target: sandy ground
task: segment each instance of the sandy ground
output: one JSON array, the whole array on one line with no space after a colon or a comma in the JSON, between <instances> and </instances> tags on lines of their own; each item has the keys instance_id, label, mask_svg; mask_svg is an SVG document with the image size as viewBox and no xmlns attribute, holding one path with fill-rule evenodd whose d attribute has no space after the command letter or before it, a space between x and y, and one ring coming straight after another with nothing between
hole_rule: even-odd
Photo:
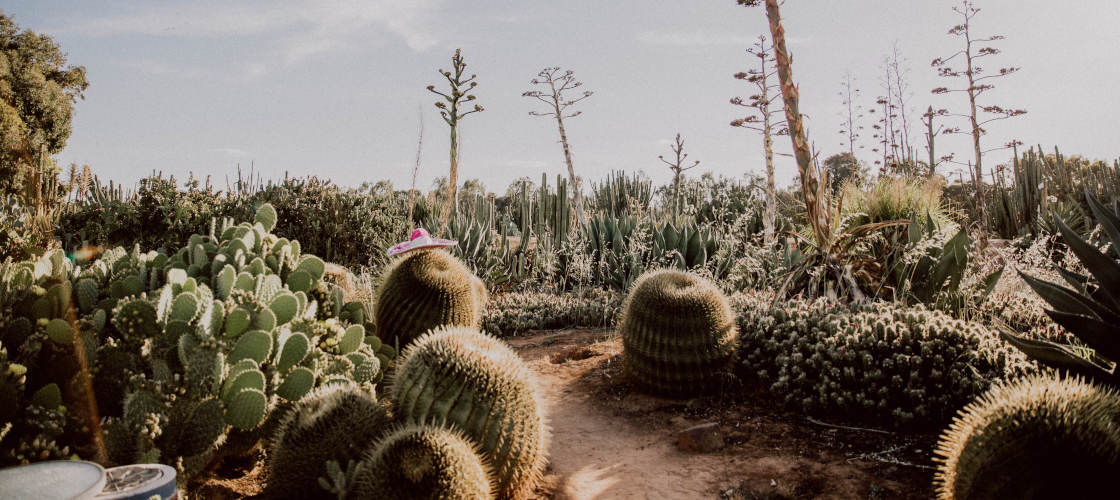
<instances>
[{"instance_id":1,"label":"sandy ground","mask_svg":"<svg viewBox=\"0 0 1120 500\"><path fill-rule=\"evenodd\" d=\"M608 332L584 331L560 331L509 340L537 375L552 430L549 471L537 492L539 498L578 499L801 498L929 498L929 464L901 465L886 463L904 461L883 451L897 452L901 447L926 447L926 439L864 431L847 430L813 424L800 415L774 411L772 402L746 406L735 401L705 400L678 401L648 396L632 390L619 369L621 342ZM681 452L677 447L677 433L690 426L717 421L728 445L712 453Z\"/></svg>"},{"instance_id":2,"label":"sandy ground","mask_svg":"<svg viewBox=\"0 0 1120 500\"><path fill-rule=\"evenodd\" d=\"M929 455L935 436L884 432L809 420L803 415L782 410L769 396L739 386L723 397L673 401L640 393L627 381L620 368L621 341L608 331L565 330L539 333L507 340L538 376L541 399L548 412L551 431L550 464L535 494L538 499L767 499L815 498L838 499L915 499L932 497ZM192 489L196 498L246 498L260 493L264 476L261 465L250 460L226 465ZM726 446L708 453L684 452L677 448L677 434L685 428L711 422L718 424Z\"/></svg>"}]
</instances>

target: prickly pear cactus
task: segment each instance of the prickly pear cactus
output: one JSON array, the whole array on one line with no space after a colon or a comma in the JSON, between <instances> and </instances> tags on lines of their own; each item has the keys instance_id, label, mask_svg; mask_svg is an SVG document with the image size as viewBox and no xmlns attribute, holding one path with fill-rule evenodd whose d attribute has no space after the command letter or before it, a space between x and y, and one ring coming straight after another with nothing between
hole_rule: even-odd
<instances>
[{"instance_id":1,"label":"prickly pear cactus","mask_svg":"<svg viewBox=\"0 0 1120 500\"><path fill-rule=\"evenodd\" d=\"M717 389L723 377L729 375L734 361L738 337L733 313L725 295L710 282L691 273L672 270L659 270L646 273L636 281L624 304L619 329L623 339L625 370L636 382L652 392L675 396L691 395Z\"/></svg>"},{"instance_id":2,"label":"prickly pear cactus","mask_svg":"<svg viewBox=\"0 0 1120 500\"><path fill-rule=\"evenodd\" d=\"M358 460L374 441L386 432L390 424L390 416L387 405L377 401L373 394L354 385L332 385L320 388L303 398L282 416L269 450L269 478L265 494L270 498L314 499L319 497L328 500L335 498L319 486L318 478L327 475L326 463L331 459L344 464L351 460Z\"/></svg>"},{"instance_id":3,"label":"prickly pear cactus","mask_svg":"<svg viewBox=\"0 0 1120 500\"><path fill-rule=\"evenodd\" d=\"M475 445L456 431L434 426L404 426L378 442L359 463L347 498L362 499L391 498L405 498L429 500L469 500L493 498L489 471L478 454Z\"/></svg>"},{"instance_id":4,"label":"prickly pear cactus","mask_svg":"<svg viewBox=\"0 0 1120 500\"><path fill-rule=\"evenodd\" d=\"M1036 375L1013 382L998 384L966 407L942 435L935 452L940 463L935 479L939 499L1056 498L1091 498L1114 489L1115 474L1120 468L1120 430L1116 419L1120 412L1120 395L1115 390L1091 384L1076 378L1061 379L1045 375Z\"/></svg>"},{"instance_id":5,"label":"prickly pear cactus","mask_svg":"<svg viewBox=\"0 0 1120 500\"><path fill-rule=\"evenodd\" d=\"M379 338L385 344L404 347L428 330L443 325L455 325L476 328L480 326L483 307L486 299L485 288L463 263L443 250L419 250L409 252L392 263L384 272L382 283L378 290L375 311L375 321Z\"/></svg>"},{"instance_id":6,"label":"prickly pear cactus","mask_svg":"<svg viewBox=\"0 0 1120 500\"><path fill-rule=\"evenodd\" d=\"M274 409L301 399L322 385L348 385L372 391L396 354L378 341L361 303L343 303L341 290L322 281L325 263L313 255L300 254L300 244L269 233L277 223L275 209L263 204L254 223L214 223L208 235L192 235L187 244L169 254L113 248L89 262L72 262L61 252L51 252L34 261L2 264L0 275L0 345L19 355L0 367L20 376L0 377L0 398L17 402L0 411L19 412L1 444L23 450L0 455L1 463L69 457L70 451L91 459L96 449L88 441L54 445L56 438L89 436L91 413L71 403L83 401L81 364L88 366L108 454L114 462L159 462L179 467L182 484L226 454L249 450L275 421ZM52 382L57 384L54 391L40 392Z\"/></svg>"},{"instance_id":7,"label":"prickly pear cactus","mask_svg":"<svg viewBox=\"0 0 1120 500\"><path fill-rule=\"evenodd\" d=\"M484 459L492 468L496 497L501 498L522 498L532 491L541 474L547 458L547 429L542 408L536 400L535 381L522 360L504 342L467 327L443 326L423 335L404 351L390 387L391 395L399 420L406 424L443 425L460 432L477 445Z\"/></svg>"}]
</instances>

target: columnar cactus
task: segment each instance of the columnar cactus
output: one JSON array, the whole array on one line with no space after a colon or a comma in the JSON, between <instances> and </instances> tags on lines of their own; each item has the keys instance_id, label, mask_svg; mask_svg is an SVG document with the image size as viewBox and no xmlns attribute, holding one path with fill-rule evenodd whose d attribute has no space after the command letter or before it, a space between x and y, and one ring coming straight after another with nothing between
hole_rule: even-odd
<instances>
[{"instance_id":1,"label":"columnar cactus","mask_svg":"<svg viewBox=\"0 0 1120 500\"><path fill-rule=\"evenodd\" d=\"M378 402L370 392L352 385L338 385L332 384L321 388L303 398L281 418L269 452L269 479L265 493L270 498L280 499L285 498L300 499L333 498L319 486L318 478L327 475L326 463L331 459L343 464L351 460L359 460L364 452L388 429L390 417L387 405Z\"/></svg>"},{"instance_id":2,"label":"columnar cactus","mask_svg":"<svg viewBox=\"0 0 1120 500\"><path fill-rule=\"evenodd\" d=\"M374 316L379 338L384 344L404 347L428 330L443 325L455 325L476 328L480 325L483 305L486 299L485 288L464 264L443 250L418 250L409 252L394 262L386 269L382 283L378 291Z\"/></svg>"},{"instance_id":3,"label":"columnar cactus","mask_svg":"<svg viewBox=\"0 0 1120 500\"><path fill-rule=\"evenodd\" d=\"M623 340L625 369L635 382L653 392L675 396L691 395L718 388L721 377L730 375L737 347L737 331L733 314L725 295L710 282L691 273L672 270L659 270L646 273L636 281L625 302L619 327Z\"/></svg>"},{"instance_id":4,"label":"columnar cactus","mask_svg":"<svg viewBox=\"0 0 1120 500\"><path fill-rule=\"evenodd\" d=\"M1120 410L1120 395L1115 390L1094 385L1077 378L1060 379L1047 376L1032 376L1011 383L999 384L963 409L953 423L942 435L936 451L940 465L935 478L939 499L1056 498L1092 498L1115 489L1116 473L1120 468L1120 426L1116 423Z\"/></svg>"},{"instance_id":5,"label":"columnar cactus","mask_svg":"<svg viewBox=\"0 0 1120 500\"><path fill-rule=\"evenodd\" d=\"M434 500L471 500L492 498L490 472L478 455L476 445L456 431L435 426L405 426L387 436L370 449L358 466L347 498L359 499L402 498Z\"/></svg>"},{"instance_id":6,"label":"columnar cactus","mask_svg":"<svg viewBox=\"0 0 1120 500\"><path fill-rule=\"evenodd\" d=\"M528 369L516 354L503 342L470 328L444 326L419 337L403 354L389 390L399 418L405 424L444 425L461 432L478 446L483 458L492 466L496 496L500 498L522 498L532 491L546 463L547 430L542 409L536 399L535 381Z\"/></svg>"}]
</instances>

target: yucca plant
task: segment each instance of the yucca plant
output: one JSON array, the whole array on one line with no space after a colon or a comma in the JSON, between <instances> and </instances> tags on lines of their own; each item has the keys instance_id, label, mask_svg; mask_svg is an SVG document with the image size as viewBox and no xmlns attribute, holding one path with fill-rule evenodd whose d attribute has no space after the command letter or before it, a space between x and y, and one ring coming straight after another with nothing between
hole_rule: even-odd
<instances>
[{"instance_id":1,"label":"yucca plant","mask_svg":"<svg viewBox=\"0 0 1120 500\"><path fill-rule=\"evenodd\" d=\"M1120 200L1114 201L1111 211L1091 194L1087 194L1089 206L1110 244L1102 251L1081 237L1058 216L1054 215L1054 223L1062 235L1062 240L1078 258L1091 275L1086 276L1061 267L1056 268L1069 286L1049 282L1020 273L1029 286L1053 308L1046 311L1053 320L1074 335L1084 346L1062 344L1020 336L1005 330L1003 334L1006 339L1030 356L1042 363L1059 369L1085 375L1114 386L1120 386L1120 373L1115 369L1120 358L1120 334L1117 329L1120 319Z\"/></svg>"}]
</instances>

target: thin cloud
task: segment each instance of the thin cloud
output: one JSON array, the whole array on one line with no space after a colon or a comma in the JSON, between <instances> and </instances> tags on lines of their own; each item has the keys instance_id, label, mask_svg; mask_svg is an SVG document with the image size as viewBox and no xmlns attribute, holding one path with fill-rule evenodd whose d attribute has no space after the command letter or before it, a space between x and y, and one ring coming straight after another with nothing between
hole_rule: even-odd
<instances>
[{"instance_id":1,"label":"thin cloud","mask_svg":"<svg viewBox=\"0 0 1120 500\"><path fill-rule=\"evenodd\" d=\"M137 3L123 13L70 21L56 31L80 36L101 37L136 35L159 37L212 38L236 36L279 35L279 46L288 62L295 62L315 54L352 46L356 38L378 28L401 39L414 51L424 51L439 43L434 31L429 27L431 14L443 0L413 0L406 2L383 0L302 1L277 6L276 2L260 0L237 2L207 0L180 4L157 4Z\"/></svg>"},{"instance_id":2,"label":"thin cloud","mask_svg":"<svg viewBox=\"0 0 1120 500\"><path fill-rule=\"evenodd\" d=\"M652 45L686 47L696 47L729 45L746 46L757 42L757 36L748 36L740 34L726 33L713 33L702 31L698 31L690 33L679 33L646 31L638 34L635 39L640 42ZM808 37L787 37L787 45L799 45L809 41Z\"/></svg>"},{"instance_id":3,"label":"thin cloud","mask_svg":"<svg viewBox=\"0 0 1120 500\"><path fill-rule=\"evenodd\" d=\"M246 80L250 80L262 77L268 72L268 67L265 63L255 62L244 65L244 75Z\"/></svg>"},{"instance_id":4,"label":"thin cloud","mask_svg":"<svg viewBox=\"0 0 1120 500\"><path fill-rule=\"evenodd\" d=\"M224 148L212 148L205 151L234 157L245 157L250 156L248 152L242 149L234 148L222 147Z\"/></svg>"},{"instance_id":5,"label":"thin cloud","mask_svg":"<svg viewBox=\"0 0 1120 500\"><path fill-rule=\"evenodd\" d=\"M208 79L216 76L214 72L198 67L175 64L161 61L145 60L138 60L136 61L120 61L119 65L132 71L153 76L189 80Z\"/></svg>"}]
</instances>

